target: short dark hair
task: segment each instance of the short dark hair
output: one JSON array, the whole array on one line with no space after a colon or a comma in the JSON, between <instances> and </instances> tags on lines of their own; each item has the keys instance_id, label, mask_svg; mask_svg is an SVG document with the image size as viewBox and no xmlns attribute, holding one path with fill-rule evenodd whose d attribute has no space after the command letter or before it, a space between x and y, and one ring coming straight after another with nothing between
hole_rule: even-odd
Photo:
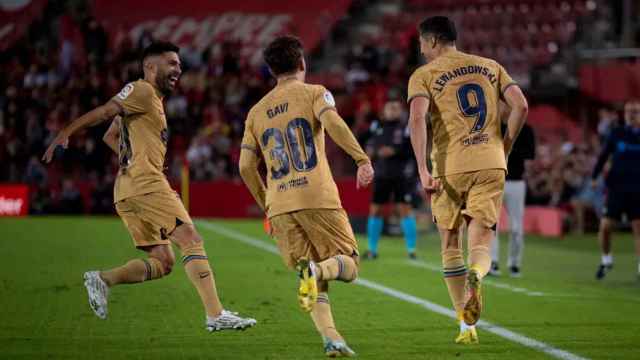
<instances>
[{"instance_id":1,"label":"short dark hair","mask_svg":"<svg viewBox=\"0 0 640 360\"><path fill-rule=\"evenodd\" d=\"M179 54L180 48L171 42L159 41L152 43L143 50L142 59L142 63L148 56L160 55L167 52L175 52Z\"/></svg>"},{"instance_id":2,"label":"short dark hair","mask_svg":"<svg viewBox=\"0 0 640 360\"><path fill-rule=\"evenodd\" d=\"M456 28L454 22L447 17L443 16L435 16L425 19L419 26L419 30L421 37L429 34L433 35L436 39L436 41L451 42L455 42L457 39L457 33Z\"/></svg>"},{"instance_id":3,"label":"short dark hair","mask_svg":"<svg viewBox=\"0 0 640 360\"><path fill-rule=\"evenodd\" d=\"M272 72L275 76L288 73L295 72L298 68L300 62L303 56L303 46L301 42L297 37L289 35L281 36L272 41L263 51L263 57Z\"/></svg>"}]
</instances>

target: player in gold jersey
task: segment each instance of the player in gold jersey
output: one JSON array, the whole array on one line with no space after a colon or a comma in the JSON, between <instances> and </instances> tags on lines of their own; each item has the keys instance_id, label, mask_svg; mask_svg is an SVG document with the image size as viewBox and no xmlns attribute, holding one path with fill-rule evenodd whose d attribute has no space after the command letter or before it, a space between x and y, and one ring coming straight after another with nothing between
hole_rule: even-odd
<instances>
[{"instance_id":1,"label":"player in gold jersey","mask_svg":"<svg viewBox=\"0 0 640 360\"><path fill-rule=\"evenodd\" d=\"M325 132L352 157L358 166L357 179L358 186L367 186L373 180L373 171L369 159L357 142L350 130L336 111L333 96L323 86L306 84L304 80L306 69L302 45L296 37L284 36L271 42L262 54L272 74L277 78L277 85L250 110L246 120L240 160L240 174L259 205L267 213L282 256L287 265L298 270L301 278L298 296L301 307L309 313L323 340L327 357L355 355L335 328L328 297L328 282L332 280L353 281L357 276L359 258L356 241L346 214L342 208L337 188L332 176L325 150ZM266 187L257 169L261 157L267 163Z\"/></svg>"},{"instance_id":2,"label":"player in gold jersey","mask_svg":"<svg viewBox=\"0 0 640 360\"><path fill-rule=\"evenodd\" d=\"M199 294L206 312L206 329L210 331L229 329L242 329L256 325L254 319L240 317L224 309L218 297L214 279L204 247L203 241L178 196L171 188L163 172L168 136L167 124L162 99L174 90L181 72L181 65L177 47L171 43L159 42L152 44L144 50L142 60L144 78L128 84L111 100L73 121L56 136L43 157L43 161L50 162L58 145L67 146L69 136L81 129L114 119L104 138L105 142L119 155L120 165L114 188L114 203L137 248L146 252L148 258L134 259L119 267L103 271L89 271L84 274L90 305L96 315L103 319L107 317L107 303L110 288L118 284L135 283L161 278L171 272L176 258L170 243L175 244L182 252L185 271Z\"/></svg>"},{"instance_id":3,"label":"player in gold jersey","mask_svg":"<svg viewBox=\"0 0 640 360\"><path fill-rule=\"evenodd\" d=\"M419 25L421 52L429 62L415 71L409 80L408 99L410 106L410 133L422 185L431 198L433 219L440 232L444 275L451 299L460 321L460 333L455 342L465 344L478 342L475 326L482 310L481 281L490 268L489 247L500 211L508 155L525 120L528 104L522 92L502 66L493 60L464 53L456 49L455 43L457 36L455 25L447 17L435 16L427 19ZM458 232L463 220L468 226L469 271L467 271ZM502 98L511 108L504 137L501 132L498 104ZM432 173L427 168L427 137L426 126L427 114L433 130L431 161Z\"/></svg>"}]
</instances>

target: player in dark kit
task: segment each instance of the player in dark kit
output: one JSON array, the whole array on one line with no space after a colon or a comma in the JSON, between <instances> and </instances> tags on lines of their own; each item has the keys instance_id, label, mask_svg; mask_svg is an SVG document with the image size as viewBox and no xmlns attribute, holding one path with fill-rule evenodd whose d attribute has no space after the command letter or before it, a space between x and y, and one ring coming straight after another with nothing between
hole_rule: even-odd
<instances>
[{"instance_id":1,"label":"player in dark kit","mask_svg":"<svg viewBox=\"0 0 640 360\"><path fill-rule=\"evenodd\" d=\"M403 112L403 104L399 98L391 98L385 104L381 121L374 121L371 126L366 148L368 156L373 160L376 171L367 227L368 245L367 259L375 259L378 255L378 243L383 227L382 206L393 200L401 217L401 226L405 239L408 254L410 258L415 259L417 232L416 220L411 208L412 194L415 184L412 173L415 168L407 126L407 122L402 120Z\"/></svg>"},{"instance_id":2,"label":"player in dark kit","mask_svg":"<svg viewBox=\"0 0 640 360\"><path fill-rule=\"evenodd\" d=\"M621 216L625 213L634 233L636 254L638 258L638 274L640 278L640 189L637 184L640 177L640 98L626 102L624 110L625 114L625 126L613 129L606 141L596 164L592 176L592 185L596 188L597 179L602 171L607 160L611 157L611 166L606 178L607 197L599 230L599 240L602 252L602 259L596 274L596 279L603 279L608 271L613 268L613 260L611 252L611 234L616 222L621 220Z\"/></svg>"}]
</instances>

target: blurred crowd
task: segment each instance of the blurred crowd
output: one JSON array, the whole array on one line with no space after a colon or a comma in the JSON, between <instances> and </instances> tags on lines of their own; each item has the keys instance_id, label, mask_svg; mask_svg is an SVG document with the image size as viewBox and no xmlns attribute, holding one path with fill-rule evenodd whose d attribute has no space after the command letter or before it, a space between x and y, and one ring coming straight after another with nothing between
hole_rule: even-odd
<instances>
[{"instance_id":1,"label":"blurred crowd","mask_svg":"<svg viewBox=\"0 0 640 360\"><path fill-rule=\"evenodd\" d=\"M0 96L0 182L25 182L32 186L31 213L63 213L89 211L93 213L112 213L111 193L118 162L110 149L100 142L108 124L89 129L71 139L68 150L58 150L54 164L44 166L40 159L45 147L66 123L108 100L126 84L140 77L139 53L153 39L149 31L144 31L134 42L121 28L109 33L85 9L48 7L44 20L32 25L28 37L1 57ZM177 182L184 163L188 162L192 181L238 179L237 164L245 116L251 106L273 86L274 82L264 66L252 66L239 55L236 44L227 43L203 50L182 48L183 73L176 93L166 99L165 108L171 131L166 167L169 178ZM341 114L357 135L362 134L379 115L389 94L402 97L407 77L420 64L415 31L403 37L406 51L402 52L389 46L365 42L351 42L336 65L342 71L313 72L321 64L311 58L308 81L322 83L333 90ZM588 143L538 144L536 159L528 165L528 203L564 207L568 209L587 208L599 197L586 183L600 146L596 135ZM336 176L350 175L354 171L352 162L330 143L328 153ZM602 110L601 134L615 121L613 111ZM339 25L332 37L340 37Z\"/></svg>"}]
</instances>

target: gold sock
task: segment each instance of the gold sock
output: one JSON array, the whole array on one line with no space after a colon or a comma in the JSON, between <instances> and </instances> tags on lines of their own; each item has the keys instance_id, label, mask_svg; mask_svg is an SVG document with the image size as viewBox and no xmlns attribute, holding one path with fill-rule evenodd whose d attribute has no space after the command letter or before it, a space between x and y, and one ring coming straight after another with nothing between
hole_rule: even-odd
<instances>
[{"instance_id":1,"label":"gold sock","mask_svg":"<svg viewBox=\"0 0 640 360\"><path fill-rule=\"evenodd\" d=\"M463 253L461 249L445 249L442 253L443 269L444 277L453 306L458 314L463 310L466 302L466 293L465 289L467 272L464 261Z\"/></svg>"},{"instance_id":2,"label":"gold sock","mask_svg":"<svg viewBox=\"0 0 640 360\"><path fill-rule=\"evenodd\" d=\"M336 255L317 264L319 270L319 280L339 280L347 282L350 282L356 279L358 271L357 265L352 257L344 255Z\"/></svg>"},{"instance_id":3,"label":"gold sock","mask_svg":"<svg viewBox=\"0 0 640 360\"><path fill-rule=\"evenodd\" d=\"M152 258L146 259L134 259L119 267L101 272L100 276L110 287L118 284L135 283L156 279L162 277L164 274L162 265L159 260Z\"/></svg>"},{"instance_id":4,"label":"gold sock","mask_svg":"<svg viewBox=\"0 0 640 360\"><path fill-rule=\"evenodd\" d=\"M218 297L213 273L209 264L208 258L204 249L201 243L182 250L183 257L182 261L186 272L193 285L196 288L201 299L207 316L211 317L215 317L219 315L223 309L222 305Z\"/></svg>"},{"instance_id":5,"label":"gold sock","mask_svg":"<svg viewBox=\"0 0 640 360\"><path fill-rule=\"evenodd\" d=\"M490 268L491 262L491 258L489 252L489 247L481 245L476 245L470 249L469 258L469 264L471 269L475 269L482 278L487 274Z\"/></svg>"},{"instance_id":6,"label":"gold sock","mask_svg":"<svg viewBox=\"0 0 640 360\"><path fill-rule=\"evenodd\" d=\"M331 311L328 293L324 292L319 292L317 301L310 314L313 321L318 331L323 338L328 338L332 340L342 340L341 336L336 330Z\"/></svg>"}]
</instances>

